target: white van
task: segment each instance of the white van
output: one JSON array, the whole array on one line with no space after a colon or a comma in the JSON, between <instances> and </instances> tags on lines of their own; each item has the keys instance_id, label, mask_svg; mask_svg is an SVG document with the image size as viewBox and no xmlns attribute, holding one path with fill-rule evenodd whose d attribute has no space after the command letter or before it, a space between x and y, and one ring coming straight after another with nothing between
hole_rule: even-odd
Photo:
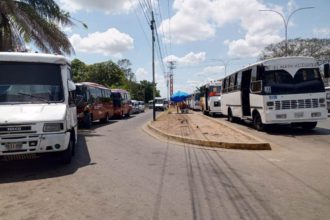
<instances>
[{"instance_id":1,"label":"white van","mask_svg":"<svg viewBox=\"0 0 330 220\"><path fill-rule=\"evenodd\" d=\"M75 147L77 140L77 116L75 102L75 86L71 79L70 63L65 57L58 55L31 53L1 52L0 55L0 157L22 157L33 154L56 153L60 155L65 163L70 163Z\"/></svg>"},{"instance_id":2,"label":"white van","mask_svg":"<svg viewBox=\"0 0 330 220\"><path fill-rule=\"evenodd\" d=\"M156 112L158 110L164 111L168 109L168 102L165 98L157 97L155 99L155 108Z\"/></svg>"}]
</instances>

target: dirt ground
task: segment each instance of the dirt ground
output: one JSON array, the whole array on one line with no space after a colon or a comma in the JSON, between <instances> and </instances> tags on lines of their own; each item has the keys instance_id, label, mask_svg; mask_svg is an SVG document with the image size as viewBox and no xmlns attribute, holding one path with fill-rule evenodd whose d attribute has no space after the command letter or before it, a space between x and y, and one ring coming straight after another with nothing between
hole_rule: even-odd
<instances>
[{"instance_id":1,"label":"dirt ground","mask_svg":"<svg viewBox=\"0 0 330 220\"><path fill-rule=\"evenodd\" d=\"M190 138L197 139L223 142L234 143L256 143L261 142L252 137L239 132L236 130L222 123L215 121L204 116L199 112L190 111L186 114L176 113L176 111L171 111L163 113L155 122L152 122L152 125L158 129L169 134Z\"/></svg>"}]
</instances>

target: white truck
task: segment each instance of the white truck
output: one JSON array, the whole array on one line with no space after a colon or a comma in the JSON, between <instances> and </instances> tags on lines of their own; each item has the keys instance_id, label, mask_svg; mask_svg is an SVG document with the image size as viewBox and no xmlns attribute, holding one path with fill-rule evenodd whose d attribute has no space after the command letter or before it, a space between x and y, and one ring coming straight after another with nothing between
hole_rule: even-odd
<instances>
[{"instance_id":1,"label":"white truck","mask_svg":"<svg viewBox=\"0 0 330 220\"><path fill-rule=\"evenodd\" d=\"M168 102L165 98L157 97L155 99L155 110L158 111L156 110L164 111L168 109Z\"/></svg>"},{"instance_id":2,"label":"white truck","mask_svg":"<svg viewBox=\"0 0 330 220\"><path fill-rule=\"evenodd\" d=\"M59 155L64 163L70 163L74 152L77 139L77 116L75 102L75 86L71 78L70 62L64 56L35 53L0 52L0 157L20 157L24 158L28 155L41 155L47 153L51 153Z\"/></svg>"}]
</instances>

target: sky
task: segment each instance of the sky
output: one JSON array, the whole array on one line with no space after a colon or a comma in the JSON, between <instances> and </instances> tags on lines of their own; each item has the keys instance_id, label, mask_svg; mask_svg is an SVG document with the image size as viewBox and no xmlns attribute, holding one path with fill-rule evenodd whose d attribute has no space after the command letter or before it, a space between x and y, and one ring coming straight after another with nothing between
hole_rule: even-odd
<instances>
[{"instance_id":1,"label":"sky","mask_svg":"<svg viewBox=\"0 0 330 220\"><path fill-rule=\"evenodd\" d=\"M136 76L136 81L147 80L152 81L152 41L150 25L151 15L151 8L154 13L156 29L155 60L155 79L162 96L167 97L166 75L169 71L169 61L175 61L174 78L174 92L179 90L191 93L199 86L211 81L217 80L234 71L257 61L258 56L264 47L272 43L276 43L285 39L284 23L282 17L278 13L261 11L259 10L274 10L282 14L285 19L296 9L307 7L314 7L295 12L290 18L288 26L288 38L330 38L330 0L205 0L65 0L56 0L62 9L68 11L75 21L75 25L70 27L63 27L75 50L75 55L71 59L79 59L88 64L111 60L116 62L120 59L128 59L133 63L131 67ZM80 21L87 23L88 29L84 28Z\"/></svg>"}]
</instances>

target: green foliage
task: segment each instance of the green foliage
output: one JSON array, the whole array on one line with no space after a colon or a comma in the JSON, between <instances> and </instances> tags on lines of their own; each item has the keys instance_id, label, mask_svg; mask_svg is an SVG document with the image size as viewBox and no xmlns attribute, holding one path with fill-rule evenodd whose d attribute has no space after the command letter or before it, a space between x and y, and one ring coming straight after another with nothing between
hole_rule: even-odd
<instances>
[{"instance_id":1,"label":"green foliage","mask_svg":"<svg viewBox=\"0 0 330 220\"><path fill-rule=\"evenodd\" d=\"M144 80L139 83L135 81L135 75L130 68L131 64L129 60L125 59L121 60L117 64L111 61L99 63L88 65L78 59L76 59L71 62L71 67L73 74L73 80L76 82L83 82L85 81L98 83L106 86L110 88L119 88L127 90L130 92L132 99L139 100L143 100L147 102L153 98L152 92L153 90L152 86L152 82ZM159 90L156 90L156 97L161 95L160 94Z\"/></svg>"},{"instance_id":2,"label":"green foliage","mask_svg":"<svg viewBox=\"0 0 330 220\"><path fill-rule=\"evenodd\" d=\"M73 48L65 33L61 31L59 25L72 25L73 23L69 14L69 13L62 11L54 0L46 0L42 1L38 0L23 0L19 1L11 0L2 0L0 3L0 51L10 51L25 50L25 43L33 42L40 50L47 53L68 54L74 53Z\"/></svg>"},{"instance_id":3,"label":"green foliage","mask_svg":"<svg viewBox=\"0 0 330 220\"><path fill-rule=\"evenodd\" d=\"M309 39L302 39L299 38L295 39L290 39L288 42L288 52L289 56L306 56L313 57L320 60L330 60L330 39L319 39L315 38ZM277 57L281 57L285 56L285 40L276 44L271 44L266 47L262 52L259 58L261 60Z\"/></svg>"}]
</instances>

